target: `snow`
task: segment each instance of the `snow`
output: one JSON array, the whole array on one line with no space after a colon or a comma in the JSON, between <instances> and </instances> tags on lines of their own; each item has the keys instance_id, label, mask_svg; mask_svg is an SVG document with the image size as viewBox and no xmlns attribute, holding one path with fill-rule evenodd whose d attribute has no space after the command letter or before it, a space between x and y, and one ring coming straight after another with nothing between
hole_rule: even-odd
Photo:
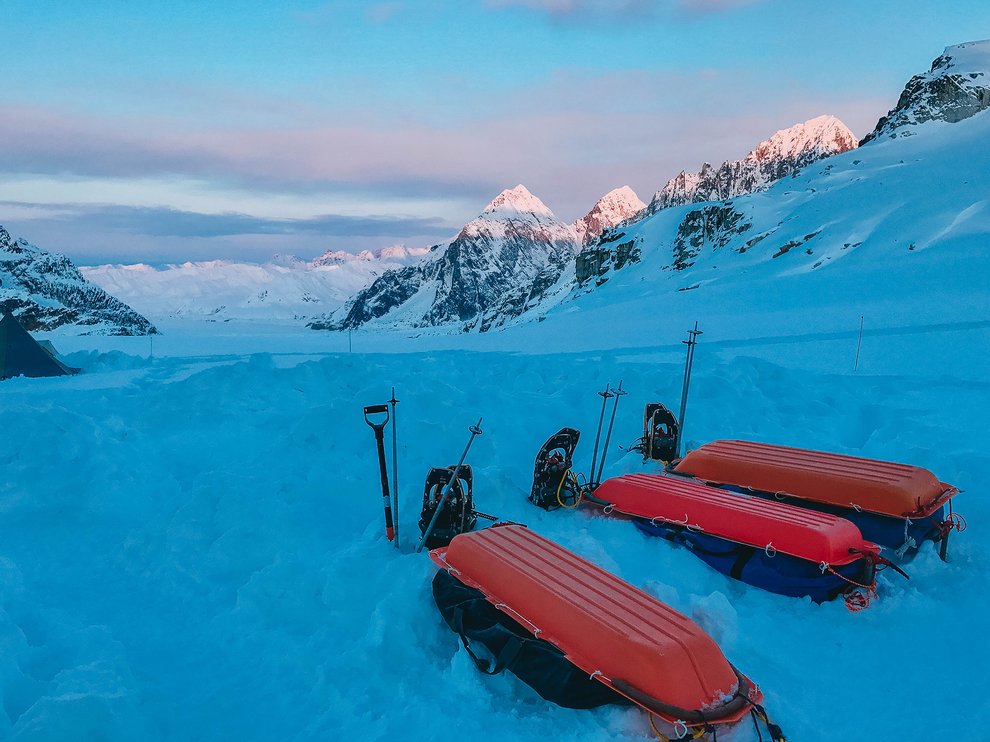
<instances>
[{"instance_id":1,"label":"snow","mask_svg":"<svg viewBox=\"0 0 990 742\"><path fill-rule=\"evenodd\" d=\"M483 210L483 214L496 214L498 218L504 218L509 215L534 215L553 218L552 212L540 199L534 196L524 185L520 184L513 188L504 190L495 197Z\"/></svg>"},{"instance_id":2,"label":"snow","mask_svg":"<svg viewBox=\"0 0 990 742\"><path fill-rule=\"evenodd\" d=\"M717 168L706 162L698 173L681 172L655 193L648 207L630 219L630 223L639 221L669 207L717 198L728 198L763 190L772 183L816 161L857 147L857 139L843 123L832 115L823 115L778 131L766 140L760 143L741 160L724 162Z\"/></svg>"},{"instance_id":3,"label":"snow","mask_svg":"<svg viewBox=\"0 0 990 742\"><path fill-rule=\"evenodd\" d=\"M618 409L613 441L626 445L639 434L643 404L654 399L677 405L683 361L683 322L647 332L633 324L610 325L603 314L585 326L588 349L540 324L489 335L408 337L355 331L350 354L347 334L305 332L284 324L171 322L151 348L148 338L59 337L59 345L86 374L66 379L14 379L0 385L4 424L0 447L6 475L0 489L0 739L446 739L454 728L458 737L651 740L647 719L634 709L566 710L545 703L511 676L482 677L440 619L430 599L431 563L412 549L426 469L455 461L468 439L467 427L483 415L484 434L471 449L479 509L524 523L695 617L720 643L729 660L761 684L771 715L793 739L906 739L945 724L951 709L964 708L974 723L989 712L981 678L990 654L982 635L988 554L990 438L985 425L988 327L906 327L900 332L867 332L858 373L852 371L857 334L730 338L746 328L703 321L685 430L689 448L716 438L748 438L913 463L966 490L956 501L970 528L953 538L950 563L942 564L929 544L908 567L911 582L884 572L879 600L863 613L771 595L720 576L684 550L642 535L628 523L580 513L543 513L526 503L536 448L564 424L583 430L576 467L587 470L599 407L595 391L622 378L629 393ZM386 399L393 384L399 400L400 553L384 542L374 439L360 408ZM606 475L654 470L611 445ZM741 726L718 739L749 741L752 728Z\"/></svg>"},{"instance_id":4,"label":"snow","mask_svg":"<svg viewBox=\"0 0 990 742\"><path fill-rule=\"evenodd\" d=\"M986 40L974 41L946 47L942 55L952 59L947 69L953 73L985 73L990 67L990 39Z\"/></svg>"},{"instance_id":5,"label":"snow","mask_svg":"<svg viewBox=\"0 0 990 742\"><path fill-rule=\"evenodd\" d=\"M236 319L297 319L301 323L332 311L383 272L417 260L426 253L425 249L393 246L374 253L369 251L357 255L340 251L327 253L308 263L286 256L276 256L267 264L242 263L224 260L193 262L156 268L142 264L80 267L81 273L92 282L154 320L171 317L195 317L217 321Z\"/></svg>"},{"instance_id":6,"label":"snow","mask_svg":"<svg viewBox=\"0 0 990 742\"><path fill-rule=\"evenodd\" d=\"M795 159L808 153L817 153L821 155L853 149L857 146L857 139L848 128L834 116L823 115L795 125L786 129L778 131L767 140L761 143L748 154L746 160L757 161L764 161L772 159Z\"/></svg>"},{"instance_id":7,"label":"snow","mask_svg":"<svg viewBox=\"0 0 990 742\"><path fill-rule=\"evenodd\" d=\"M622 186L609 192L599 199L589 213L575 222L572 226L577 236L577 242L581 245L587 245L600 236L604 230L615 226L643 210L646 206L629 186Z\"/></svg>"}]
</instances>

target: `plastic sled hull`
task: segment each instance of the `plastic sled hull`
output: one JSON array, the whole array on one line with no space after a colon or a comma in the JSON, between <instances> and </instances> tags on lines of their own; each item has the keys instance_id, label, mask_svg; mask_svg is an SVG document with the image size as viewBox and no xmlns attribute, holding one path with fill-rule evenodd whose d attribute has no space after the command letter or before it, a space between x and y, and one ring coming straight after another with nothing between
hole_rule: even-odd
<instances>
[{"instance_id":1,"label":"plastic sled hull","mask_svg":"<svg viewBox=\"0 0 990 742\"><path fill-rule=\"evenodd\" d=\"M659 475L633 474L606 480L594 493L594 501L606 503L606 509L646 520L656 526L665 524L765 550L769 556L780 552L818 565L840 566L860 561L870 554L878 554L880 550L876 544L866 541L856 526L845 518L755 497L746 496L679 477Z\"/></svg>"},{"instance_id":2,"label":"plastic sled hull","mask_svg":"<svg viewBox=\"0 0 990 742\"><path fill-rule=\"evenodd\" d=\"M731 665L713 640L692 620L630 584L521 525L505 525L455 537L448 548L431 551L431 558L465 585L481 591L489 602L528 629L533 635L559 648L570 662L630 700L671 723L679 721L694 725L736 722L763 698L758 689Z\"/></svg>"},{"instance_id":3,"label":"plastic sled hull","mask_svg":"<svg viewBox=\"0 0 990 742\"><path fill-rule=\"evenodd\" d=\"M934 514L958 492L956 488L941 482L930 472L919 467L816 451L739 440L720 440L702 446L688 453L674 466L673 471L720 485L734 485L774 494L898 518L922 518Z\"/></svg>"}]
</instances>

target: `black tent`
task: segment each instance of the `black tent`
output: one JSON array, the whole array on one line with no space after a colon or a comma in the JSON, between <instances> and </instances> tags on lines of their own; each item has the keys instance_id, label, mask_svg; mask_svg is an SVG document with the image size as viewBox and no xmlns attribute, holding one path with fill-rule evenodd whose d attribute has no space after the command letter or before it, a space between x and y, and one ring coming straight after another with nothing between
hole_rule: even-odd
<instances>
[{"instance_id":1,"label":"black tent","mask_svg":"<svg viewBox=\"0 0 990 742\"><path fill-rule=\"evenodd\" d=\"M43 348L21 325L11 313L5 313L0 322L0 380L18 376L39 377L56 376L79 373L79 369L75 369L65 365L53 354Z\"/></svg>"}]
</instances>

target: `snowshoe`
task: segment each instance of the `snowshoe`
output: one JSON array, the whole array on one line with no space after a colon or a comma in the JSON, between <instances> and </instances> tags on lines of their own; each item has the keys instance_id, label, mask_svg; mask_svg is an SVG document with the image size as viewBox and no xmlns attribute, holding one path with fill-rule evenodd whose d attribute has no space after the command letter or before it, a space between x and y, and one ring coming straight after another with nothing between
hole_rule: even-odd
<instances>
[{"instance_id":1,"label":"snowshoe","mask_svg":"<svg viewBox=\"0 0 990 742\"><path fill-rule=\"evenodd\" d=\"M642 451L644 458L666 463L676 459L679 427L677 420L673 413L660 403L650 403L645 406L644 423L644 430L642 442Z\"/></svg>"},{"instance_id":2,"label":"snowshoe","mask_svg":"<svg viewBox=\"0 0 990 742\"><path fill-rule=\"evenodd\" d=\"M563 507L567 508L576 506L581 497L580 487L574 474L570 471L572 464L572 457L581 433L575 429L565 427L548 439L543 445L537 455L535 463L533 487L528 499L534 504L548 511Z\"/></svg>"},{"instance_id":3,"label":"snowshoe","mask_svg":"<svg viewBox=\"0 0 990 742\"><path fill-rule=\"evenodd\" d=\"M473 498L473 473L471 467L465 464L461 466L457 479L453 484L430 536L425 543L426 548L432 549L448 545L455 535L472 531L477 521L474 513ZM455 466L445 468L435 467L428 472L425 484L422 509L419 524L421 534L426 531L440 502L443 491L451 481Z\"/></svg>"}]
</instances>

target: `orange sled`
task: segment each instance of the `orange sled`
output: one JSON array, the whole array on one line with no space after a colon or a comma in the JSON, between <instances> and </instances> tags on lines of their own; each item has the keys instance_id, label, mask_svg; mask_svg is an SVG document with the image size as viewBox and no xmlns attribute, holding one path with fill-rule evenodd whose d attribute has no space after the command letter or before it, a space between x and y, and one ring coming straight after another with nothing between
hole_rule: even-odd
<instances>
[{"instance_id":1,"label":"orange sled","mask_svg":"<svg viewBox=\"0 0 990 742\"><path fill-rule=\"evenodd\" d=\"M429 552L434 562L462 583L481 592L488 601L538 638L558 647L572 664L650 713L685 731L690 726L692 733L713 725L738 721L761 703L761 691L729 663L716 644L695 622L646 593L523 526L513 524L457 535L449 545Z\"/></svg>"},{"instance_id":2,"label":"orange sled","mask_svg":"<svg viewBox=\"0 0 990 742\"><path fill-rule=\"evenodd\" d=\"M690 452L674 466L673 471L713 483L735 485L771 493L898 518L919 518L932 515L959 492L955 487L941 482L930 472L919 467L816 451L737 440L720 440L702 446Z\"/></svg>"}]
</instances>

